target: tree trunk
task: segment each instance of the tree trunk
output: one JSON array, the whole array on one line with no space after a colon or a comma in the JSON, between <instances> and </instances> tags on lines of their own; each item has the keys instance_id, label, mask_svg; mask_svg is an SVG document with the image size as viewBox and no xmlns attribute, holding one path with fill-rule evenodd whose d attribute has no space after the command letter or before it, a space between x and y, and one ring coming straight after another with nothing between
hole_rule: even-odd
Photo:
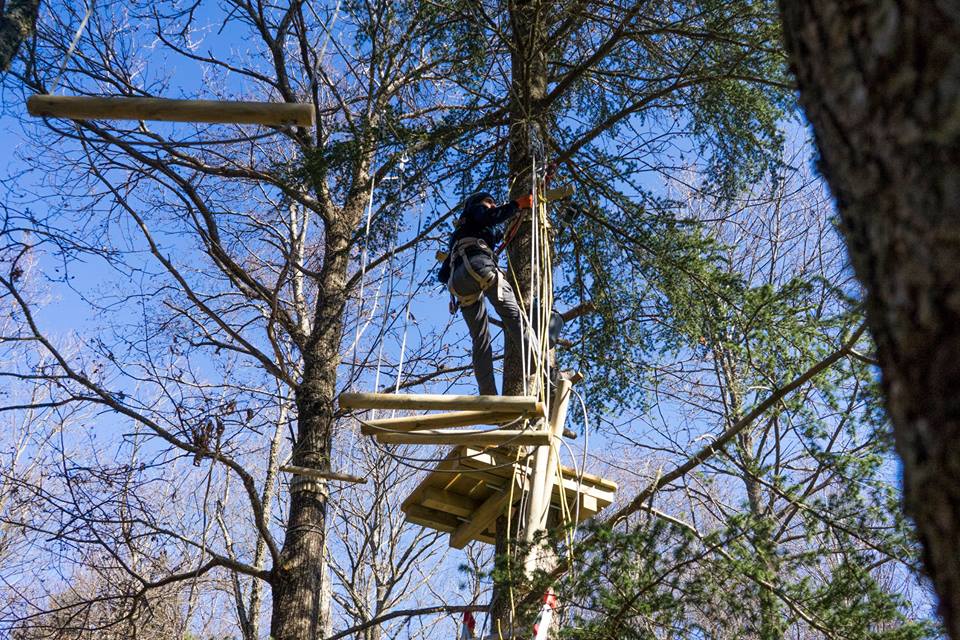
<instances>
[{"instance_id":1,"label":"tree trunk","mask_svg":"<svg viewBox=\"0 0 960 640\"><path fill-rule=\"evenodd\" d=\"M41 0L9 0L5 3L0 3L3 13L0 17L0 71L7 71L22 42L33 34Z\"/></svg>"},{"instance_id":2,"label":"tree trunk","mask_svg":"<svg viewBox=\"0 0 960 640\"><path fill-rule=\"evenodd\" d=\"M509 174L512 182L511 199L530 192L531 182L530 169L532 160L531 149L531 136L543 141L542 129L543 117L538 111L540 102L546 94L547 72L545 55L546 11L543 3L536 0L522 0L509 5L513 36L512 70L509 124ZM518 298L527 310L532 301L530 262L531 242L529 225L523 225L508 248L510 262L513 267L513 277L519 286ZM508 395L521 395L523 388L521 346L508 339L505 346L503 394Z\"/></svg>"},{"instance_id":3,"label":"tree trunk","mask_svg":"<svg viewBox=\"0 0 960 640\"><path fill-rule=\"evenodd\" d=\"M334 400L337 389L337 369L339 364L349 258L350 225L342 221L329 224L326 229L324 261L321 273L322 288L318 300L313 331L303 353L304 369L302 381L296 391L298 418L297 440L292 456L292 465L328 469L335 416ZM290 487L291 495L286 534L279 562L272 574L273 605L270 635L276 640L311 640L321 637L327 627L329 584L325 577L325 530L328 492L326 482L295 475Z\"/></svg>"},{"instance_id":4,"label":"tree trunk","mask_svg":"<svg viewBox=\"0 0 960 640\"><path fill-rule=\"evenodd\" d=\"M546 4L538 0L518 0L510 4L512 35L509 155L509 174L512 182L511 199L529 193L531 184L531 134L544 141L541 129L543 119L538 110L540 101L546 95L547 71L545 53L546 21L547 15ZM529 225L523 225L508 248L509 261L513 268L508 277L520 287L516 295L526 310L532 302L532 294L530 265L531 241ZM523 393L524 382L521 345L505 336L503 388L503 395L518 395ZM513 621L508 589L495 583L491 599L492 630L496 635L498 628L506 635L512 625L518 632L526 631L525 621ZM497 522L496 556L503 557L508 551L508 540L522 535L518 525L510 532L506 531L507 519L502 516Z\"/></svg>"},{"instance_id":5,"label":"tree trunk","mask_svg":"<svg viewBox=\"0 0 960 640\"><path fill-rule=\"evenodd\" d=\"M752 518L751 542L756 553L757 569L765 581L775 585L779 584L779 569L776 557L776 542L773 538L776 524L764 502L763 488L758 480L760 471L757 458L762 456L761 452L755 452L754 431L748 427L736 438L736 452L742 472L741 478L746 492L749 511ZM726 425L731 426L743 418L743 407L740 395L743 387L738 376L737 363L728 349L718 347L713 350L713 357L722 391L726 397ZM759 629L747 629L762 640L781 640L784 636L784 621L777 596L770 590L761 586L758 591L759 607ZM729 332L724 330L724 340L730 340Z\"/></svg>"},{"instance_id":6,"label":"tree trunk","mask_svg":"<svg viewBox=\"0 0 960 640\"><path fill-rule=\"evenodd\" d=\"M940 599L940 610L951 638L960 639L960 274L960 34L960 9L956 2L905 0L780 0L786 43L799 84L801 102L814 128L821 156L820 167L837 200L852 264L866 291L867 319L876 342L889 414L893 423L896 446L903 461L905 510L915 521L923 549L924 563Z\"/></svg>"}]
</instances>

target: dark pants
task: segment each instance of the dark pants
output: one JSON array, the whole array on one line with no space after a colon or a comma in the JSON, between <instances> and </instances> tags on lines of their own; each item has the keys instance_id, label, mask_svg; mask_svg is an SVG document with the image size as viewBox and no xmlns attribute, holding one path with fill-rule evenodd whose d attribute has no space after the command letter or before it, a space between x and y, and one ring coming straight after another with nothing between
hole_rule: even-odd
<instances>
[{"instance_id":1,"label":"dark pants","mask_svg":"<svg viewBox=\"0 0 960 640\"><path fill-rule=\"evenodd\" d=\"M512 288L504 275L498 268L493 258L485 254L470 255L471 266L479 275L484 276L496 270L497 276L493 283L475 303L460 308L470 333L472 341L472 355L474 372L481 395L498 395L493 367L492 340L484 297L490 301L500 317L505 331L515 341L521 340L523 334L521 313ZM456 292L462 296L474 295L480 292L480 286L458 260L452 272L451 283Z\"/></svg>"}]
</instances>

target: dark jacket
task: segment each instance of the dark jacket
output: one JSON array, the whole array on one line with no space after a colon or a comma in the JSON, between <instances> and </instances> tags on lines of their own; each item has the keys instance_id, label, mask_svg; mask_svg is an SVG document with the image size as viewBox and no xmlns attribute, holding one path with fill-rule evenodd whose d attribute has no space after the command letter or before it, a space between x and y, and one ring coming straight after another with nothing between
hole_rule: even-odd
<instances>
[{"instance_id":1,"label":"dark jacket","mask_svg":"<svg viewBox=\"0 0 960 640\"><path fill-rule=\"evenodd\" d=\"M457 259L453 254L453 249L457 242L464 238L475 238L483 241L492 251L503 237L503 232L497 227L516 214L519 209L517 202L512 201L498 207L489 208L482 204L483 199L491 197L488 193L478 193L469 197L465 203L463 211L451 236L448 247L448 256L441 266L438 275L438 280L444 284L448 281L451 265L451 261ZM468 250L468 254L477 250Z\"/></svg>"}]
</instances>

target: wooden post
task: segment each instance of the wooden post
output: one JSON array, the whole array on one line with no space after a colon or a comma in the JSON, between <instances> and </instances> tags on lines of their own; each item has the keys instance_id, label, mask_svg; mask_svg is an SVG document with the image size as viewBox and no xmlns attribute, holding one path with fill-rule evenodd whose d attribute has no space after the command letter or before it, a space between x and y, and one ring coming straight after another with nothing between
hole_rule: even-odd
<instances>
[{"instance_id":1,"label":"wooden post","mask_svg":"<svg viewBox=\"0 0 960 640\"><path fill-rule=\"evenodd\" d=\"M79 120L147 120L236 124L256 124L268 126L294 125L310 128L314 127L314 108L312 104L289 103L166 99L137 97L57 96L36 94L27 100L27 111L34 116L58 117Z\"/></svg>"},{"instance_id":2,"label":"wooden post","mask_svg":"<svg viewBox=\"0 0 960 640\"><path fill-rule=\"evenodd\" d=\"M529 544L533 542L538 532L546 529L557 466L558 449L563 430L573 382L561 376L551 406L551 417L545 429L550 436L549 444L538 448L534 455L531 488L523 534L523 541ZM525 571L529 576L536 569L539 559L539 553L534 550L530 550L525 560Z\"/></svg>"}]
</instances>

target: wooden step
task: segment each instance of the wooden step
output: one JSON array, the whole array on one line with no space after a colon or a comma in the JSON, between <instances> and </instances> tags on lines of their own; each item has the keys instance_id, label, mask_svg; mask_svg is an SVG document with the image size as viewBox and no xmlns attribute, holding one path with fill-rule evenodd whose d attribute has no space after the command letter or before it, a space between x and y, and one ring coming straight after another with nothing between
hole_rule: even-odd
<instances>
[{"instance_id":1,"label":"wooden step","mask_svg":"<svg viewBox=\"0 0 960 640\"><path fill-rule=\"evenodd\" d=\"M375 435L379 442L386 444L456 445L491 446L513 445L518 446L537 446L550 444L550 432L534 430L471 430L438 429L405 433L379 433Z\"/></svg>"},{"instance_id":2,"label":"wooden step","mask_svg":"<svg viewBox=\"0 0 960 640\"><path fill-rule=\"evenodd\" d=\"M294 125L310 128L314 126L314 105L295 103L198 100L184 100L138 97L106 97L43 95L30 96L27 102L28 112L34 116L56 117L78 120L147 120L236 124L256 124L270 126Z\"/></svg>"},{"instance_id":3,"label":"wooden step","mask_svg":"<svg viewBox=\"0 0 960 640\"><path fill-rule=\"evenodd\" d=\"M395 418L377 419L361 422L361 433L371 435L385 431L396 432L407 432L433 428L456 427L478 425L497 425L525 419L535 420L543 417L542 412L518 412L514 411L506 412L482 410L483 411L465 411L434 414L404 416ZM542 409L542 403L537 406Z\"/></svg>"},{"instance_id":4,"label":"wooden step","mask_svg":"<svg viewBox=\"0 0 960 640\"><path fill-rule=\"evenodd\" d=\"M439 409L477 411L524 412L544 414L543 405L533 396L482 396L431 394L345 393L341 393L339 401L340 407L350 409L391 409L424 410Z\"/></svg>"}]
</instances>

